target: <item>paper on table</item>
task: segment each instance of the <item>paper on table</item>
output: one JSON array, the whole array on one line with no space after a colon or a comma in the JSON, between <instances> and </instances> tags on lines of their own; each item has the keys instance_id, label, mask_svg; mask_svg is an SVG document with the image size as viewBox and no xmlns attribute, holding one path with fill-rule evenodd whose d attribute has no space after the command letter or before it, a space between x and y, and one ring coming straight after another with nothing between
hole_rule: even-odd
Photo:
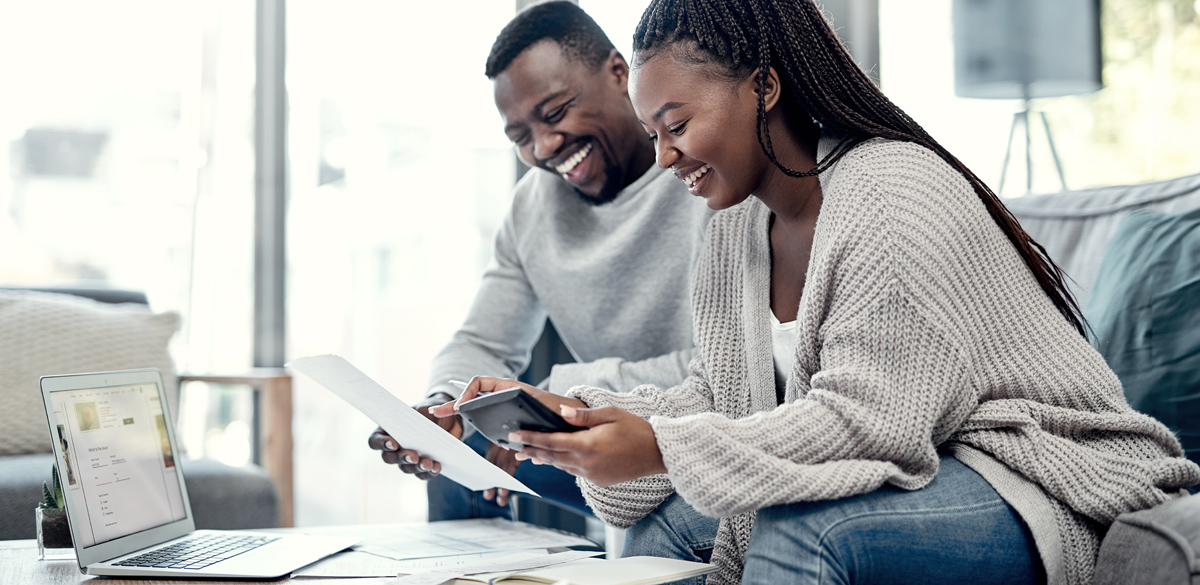
<instances>
[{"instance_id":1,"label":"paper on table","mask_svg":"<svg viewBox=\"0 0 1200 585\"><path fill-rule=\"evenodd\" d=\"M445 570L462 565L484 561L490 561L513 555L512 551L484 552L432 558L398 561L365 552L351 551L343 551L295 571L292 575L293 579L309 578L394 577L400 574L410 574L420 571ZM527 554L546 555L546 549L532 549L520 551Z\"/></svg>"},{"instance_id":2,"label":"paper on table","mask_svg":"<svg viewBox=\"0 0 1200 585\"><path fill-rule=\"evenodd\" d=\"M579 546L596 546L591 541L573 534L524 523L493 518L489 519L474 519L407 525L392 528L384 532L355 534L364 540L353 548L357 550L396 560L458 555L468 553Z\"/></svg>"},{"instance_id":3,"label":"paper on table","mask_svg":"<svg viewBox=\"0 0 1200 585\"><path fill-rule=\"evenodd\" d=\"M466 445L429 420L342 358L334 355L320 355L294 359L286 365L303 373L342 398L373 420L403 446L439 462L442 467L442 475L472 490L478 491L496 487L537 495L534 491L504 471L489 462Z\"/></svg>"}]
</instances>

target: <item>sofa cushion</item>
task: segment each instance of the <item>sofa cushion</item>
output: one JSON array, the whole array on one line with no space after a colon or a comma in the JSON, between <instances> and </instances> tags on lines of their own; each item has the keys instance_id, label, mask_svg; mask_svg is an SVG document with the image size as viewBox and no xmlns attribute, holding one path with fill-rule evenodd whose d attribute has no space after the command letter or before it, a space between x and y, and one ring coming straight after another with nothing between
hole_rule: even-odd
<instances>
[{"instance_id":1,"label":"sofa cushion","mask_svg":"<svg viewBox=\"0 0 1200 585\"><path fill-rule=\"evenodd\" d=\"M1094 344L1121 381L1131 406L1160 420L1177 433L1190 459L1200 462L1200 208L1181 214L1167 214L1140 210L1129 213L1117 228L1103 256L1092 292L1084 312L1095 332Z\"/></svg>"},{"instance_id":2,"label":"sofa cushion","mask_svg":"<svg viewBox=\"0 0 1200 585\"><path fill-rule=\"evenodd\" d=\"M174 313L155 313L140 304L107 304L71 295L17 290L0 290L0 429L0 456L7 455L50 452L50 440L39 388L39 377L47 375L155 367L162 371L170 412L177 413L178 386L167 344L178 327L179 317Z\"/></svg>"},{"instance_id":3,"label":"sofa cushion","mask_svg":"<svg viewBox=\"0 0 1200 585\"><path fill-rule=\"evenodd\" d=\"M273 482L260 467L254 466L233 467L211 459L192 460L184 458L183 465L188 494L197 528L218 529L241 529L277 527L279 523L279 497ZM53 455L48 453L0 457L0 540L36 538L33 510L42 499L42 483L50 480Z\"/></svg>"},{"instance_id":4,"label":"sofa cushion","mask_svg":"<svg viewBox=\"0 0 1200 585\"><path fill-rule=\"evenodd\" d=\"M1005 204L1031 236L1045 247L1050 256L1070 278L1068 285L1081 306L1086 303L1098 270L1105 247L1121 220L1132 210L1145 209L1171 213L1200 208L1200 174L1160 182L1104 187L1084 190L1006 199Z\"/></svg>"},{"instance_id":5,"label":"sofa cushion","mask_svg":"<svg viewBox=\"0 0 1200 585\"><path fill-rule=\"evenodd\" d=\"M1181 584L1200 585L1200 563L1197 552L1200 548L1200 496L1188 496L1161 504L1153 508L1120 515L1109 530L1101 545L1093 583L1097 585L1158 585Z\"/></svg>"}]
</instances>

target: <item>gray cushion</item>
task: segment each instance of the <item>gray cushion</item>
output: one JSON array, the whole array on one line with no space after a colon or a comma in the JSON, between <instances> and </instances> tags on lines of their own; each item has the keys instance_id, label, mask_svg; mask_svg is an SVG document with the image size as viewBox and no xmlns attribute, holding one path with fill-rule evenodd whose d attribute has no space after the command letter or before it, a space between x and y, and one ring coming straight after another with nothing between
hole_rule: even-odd
<instances>
[{"instance_id":1,"label":"gray cushion","mask_svg":"<svg viewBox=\"0 0 1200 585\"><path fill-rule=\"evenodd\" d=\"M108 304L72 295L16 290L0 290L0 429L0 456L50 452L50 438L39 388L39 378L44 375L156 367L162 372L170 413L177 413L178 395L177 382L168 349L168 342L178 327L179 317L174 313L155 313L142 304Z\"/></svg>"},{"instance_id":2,"label":"gray cushion","mask_svg":"<svg viewBox=\"0 0 1200 585\"><path fill-rule=\"evenodd\" d=\"M1200 496L1188 496L1159 505L1152 509L1124 514L1118 517L1102 543L1094 581L1095 585L1162 585L1181 584L1200 585L1200 564L1197 559L1197 552L1200 548Z\"/></svg>"},{"instance_id":3,"label":"gray cushion","mask_svg":"<svg viewBox=\"0 0 1200 585\"><path fill-rule=\"evenodd\" d=\"M261 468L255 466L232 467L213 460L204 459L183 461L190 501L198 528L237 529L276 527L279 522L279 500L274 484ZM0 540L36 538L33 510L41 499L43 481L49 481L53 457L51 453L0 457Z\"/></svg>"},{"instance_id":4,"label":"gray cushion","mask_svg":"<svg viewBox=\"0 0 1200 585\"><path fill-rule=\"evenodd\" d=\"M1099 268L1104 249L1119 223L1127 213L1135 209L1145 209L1171 213L1200 208L1200 174L1160 182L1106 187L1044 195L1028 196L1004 200L1005 204L1031 236L1045 247L1052 258L1071 278L1068 284L1081 306L1086 303Z\"/></svg>"},{"instance_id":5,"label":"gray cushion","mask_svg":"<svg viewBox=\"0 0 1200 585\"><path fill-rule=\"evenodd\" d=\"M1104 254L1097 278L1084 312L1095 333L1095 345L1109 366L1120 378L1130 405L1139 411L1153 416L1175 431L1189 458L1200 463L1200 287L1200 212L1200 208L1181 214L1168 214L1138 210L1127 215L1114 234Z\"/></svg>"}]
</instances>

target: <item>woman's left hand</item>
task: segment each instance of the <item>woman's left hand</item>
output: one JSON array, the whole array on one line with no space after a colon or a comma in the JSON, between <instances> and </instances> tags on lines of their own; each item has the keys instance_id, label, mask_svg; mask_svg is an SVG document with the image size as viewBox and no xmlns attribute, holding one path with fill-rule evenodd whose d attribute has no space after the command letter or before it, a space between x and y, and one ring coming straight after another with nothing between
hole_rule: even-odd
<instances>
[{"instance_id":1,"label":"woman's left hand","mask_svg":"<svg viewBox=\"0 0 1200 585\"><path fill-rule=\"evenodd\" d=\"M559 409L566 422L588 429L571 433L541 433L533 431L520 431L509 434L509 440L519 441L526 446L516 455L518 460L532 459L536 464L549 464L603 487L642 477L667 472L653 430L649 422L627 411L615 407L579 408L564 405Z\"/></svg>"}]
</instances>

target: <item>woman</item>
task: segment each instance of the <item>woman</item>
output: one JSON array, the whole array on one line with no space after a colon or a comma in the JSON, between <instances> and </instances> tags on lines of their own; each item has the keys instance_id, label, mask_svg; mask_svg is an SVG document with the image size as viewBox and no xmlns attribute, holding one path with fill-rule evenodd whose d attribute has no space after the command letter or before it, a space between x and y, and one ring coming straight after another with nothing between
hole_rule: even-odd
<instances>
[{"instance_id":1,"label":"woman","mask_svg":"<svg viewBox=\"0 0 1200 585\"><path fill-rule=\"evenodd\" d=\"M637 28L631 91L633 106L657 147L657 160L717 210L694 279L693 308L697 349L692 376L677 389L643 387L625 395L579 386L566 398L538 395L586 431L569 434L514 433L526 446L517 457L553 464L578 476L590 506L611 525L632 526L626 551L699 558L712 529L700 514L720 518L711 558L720 568L709 583L758 582L1011 582L1090 583L1101 533L1118 514L1166 501L1200 478L1168 428L1127 406L1118 380L1086 341L1084 322L1057 269L985 185L880 92L857 67L811 0L654 0ZM478 378L461 399L514 384Z\"/></svg>"}]
</instances>

